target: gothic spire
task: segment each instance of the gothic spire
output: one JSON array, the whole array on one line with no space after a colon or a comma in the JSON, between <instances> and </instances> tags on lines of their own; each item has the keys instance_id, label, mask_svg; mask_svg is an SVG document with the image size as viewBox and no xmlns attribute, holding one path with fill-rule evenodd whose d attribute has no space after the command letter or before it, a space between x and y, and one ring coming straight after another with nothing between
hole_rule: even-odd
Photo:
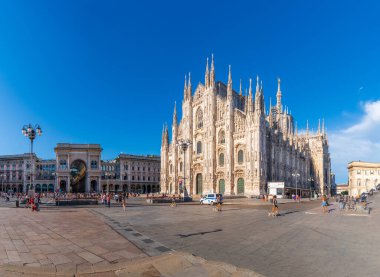
<instances>
[{"instance_id":1,"label":"gothic spire","mask_svg":"<svg viewBox=\"0 0 380 277\"><path fill-rule=\"evenodd\" d=\"M250 77L249 82L250 80L249 91L249 97L252 97L252 80Z\"/></svg>"},{"instance_id":2,"label":"gothic spire","mask_svg":"<svg viewBox=\"0 0 380 277\"><path fill-rule=\"evenodd\" d=\"M229 65L228 80L228 84L232 84L232 76L231 69L231 65Z\"/></svg>"},{"instance_id":3,"label":"gothic spire","mask_svg":"<svg viewBox=\"0 0 380 277\"><path fill-rule=\"evenodd\" d=\"M324 117L322 120L322 135L326 134L325 133L325 128L324 121Z\"/></svg>"},{"instance_id":4,"label":"gothic spire","mask_svg":"<svg viewBox=\"0 0 380 277\"><path fill-rule=\"evenodd\" d=\"M319 127L321 127L320 122L321 124L320 119L318 119L318 136L321 132L321 128Z\"/></svg>"},{"instance_id":5,"label":"gothic spire","mask_svg":"<svg viewBox=\"0 0 380 277\"><path fill-rule=\"evenodd\" d=\"M256 81L256 94L258 94L260 89L259 86L259 77L257 74Z\"/></svg>"},{"instance_id":6,"label":"gothic spire","mask_svg":"<svg viewBox=\"0 0 380 277\"><path fill-rule=\"evenodd\" d=\"M176 101L174 104L173 119L173 123L172 121L173 126L177 126L177 118L176 105Z\"/></svg>"},{"instance_id":7,"label":"gothic spire","mask_svg":"<svg viewBox=\"0 0 380 277\"><path fill-rule=\"evenodd\" d=\"M232 80L231 65L229 65L228 81L227 90L227 97L228 101L232 101L232 94L233 96L232 89Z\"/></svg>"},{"instance_id":8,"label":"gothic spire","mask_svg":"<svg viewBox=\"0 0 380 277\"><path fill-rule=\"evenodd\" d=\"M242 79L240 79L240 84L239 95L242 96Z\"/></svg>"},{"instance_id":9,"label":"gothic spire","mask_svg":"<svg viewBox=\"0 0 380 277\"><path fill-rule=\"evenodd\" d=\"M208 57L207 58L206 63L205 78L205 87L208 88L210 84L210 79L209 79L210 77L209 72Z\"/></svg>"},{"instance_id":10,"label":"gothic spire","mask_svg":"<svg viewBox=\"0 0 380 277\"><path fill-rule=\"evenodd\" d=\"M189 71L188 83L187 87L188 95L188 99L191 99L192 93L192 89L191 78L191 74Z\"/></svg>"},{"instance_id":11,"label":"gothic spire","mask_svg":"<svg viewBox=\"0 0 380 277\"><path fill-rule=\"evenodd\" d=\"M307 123L306 128L306 133L308 137L309 134L309 128L308 119L307 121L306 125Z\"/></svg>"},{"instance_id":12,"label":"gothic spire","mask_svg":"<svg viewBox=\"0 0 380 277\"><path fill-rule=\"evenodd\" d=\"M162 132L161 141L162 144L161 145L165 144L164 143L164 139L165 129L165 125L163 124Z\"/></svg>"},{"instance_id":13,"label":"gothic spire","mask_svg":"<svg viewBox=\"0 0 380 277\"><path fill-rule=\"evenodd\" d=\"M281 81L279 77L278 80L278 89L276 97L277 95L277 105L276 103L277 108L277 112L280 113L282 112L282 107L281 100L282 92L281 94L280 83Z\"/></svg>"},{"instance_id":14,"label":"gothic spire","mask_svg":"<svg viewBox=\"0 0 380 277\"><path fill-rule=\"evenodd\" d=\"M211 69L210 76L210 86L214 87L215 85L215 74L214 61L214 57L212 53Z\"/></svg>"},{"instance_id":15,"label":"gothic spire","mask_svg":"<svg viewBox=\"0 0 380 277\"><path fill-rule=\"evenodd\" d=\"M248 101L247 99L248 103L247 108L247 112L253 112L253 103L252 99L253 101L252 96L252 80L250 77L249 82L250 80L249 90Z\"/></svg>"},{"instance_id":16,"label":"gothic spire","mask_svg":"<svg viewBox=\"0 0 380 277\"><path fill-rule=\"evenodd\" d=\"M184 88L184 101L187 97L187 78L185 74Z\"/></svg>"}]
</instances>

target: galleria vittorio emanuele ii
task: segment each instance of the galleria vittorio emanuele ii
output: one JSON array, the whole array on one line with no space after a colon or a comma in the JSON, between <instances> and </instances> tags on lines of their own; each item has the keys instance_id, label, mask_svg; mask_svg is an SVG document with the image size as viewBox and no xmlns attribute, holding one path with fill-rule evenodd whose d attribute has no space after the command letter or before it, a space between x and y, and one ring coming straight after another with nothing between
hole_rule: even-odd
<instances>
[{"instance_id":1,"label":"galleria vittorio emanuele ii","mask_svg":"<svg viewBox=\"0 0 380 277\"><path fill-rule=\"evenodd\" d=\"M331 189L331 165L328 140L323 121L318 121L318 132L309 132L308 123L305 131L298 133L296 121L282 102L281 82L279 78L275 105L270 104L267 110L264 100L264 91L262 82L257 76L255 91L250 78L248 92L243 96L241 82L239 93L233 89L231 67L229 67L227 84L216 80L215 73L214 58L212 57L210 69L207 61L204 84L199 83L193 92L190 76L185 81L182 105L182 118L178 123L176 105L174 109L170 142L168 128L165 124L162 133L161 156L161 192L175 194L185 192L191 195L197 195L213 192L222 193L226 195L237 195L254 196L267 193L268 182L284 182L284 196L296 193L306 197L316 194L329 194ZM185 151L179 146L185 142L188 147Z\"/></svg>"}]
</instances>

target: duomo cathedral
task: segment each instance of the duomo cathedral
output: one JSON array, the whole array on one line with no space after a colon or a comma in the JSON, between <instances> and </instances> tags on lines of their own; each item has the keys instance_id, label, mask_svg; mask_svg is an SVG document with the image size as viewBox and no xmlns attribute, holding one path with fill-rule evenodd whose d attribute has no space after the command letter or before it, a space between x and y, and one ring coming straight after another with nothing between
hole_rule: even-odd
<instances>
[{"instance_id":1,"label":"duomo cathedral","mask_svg":"<svg viewBox=\"0 0 380 277\"><path fill-rule=\"evenodd\" d=\"M331 166L328 141L323 122L319 124L317 132L310 132L308 126L304 132L298 133L294 118L282 104L282 93L279 78L275 105L270 104L269 109L265 107L263 86L258 77L254 85L251 78L248 93L243 95L241 85L238 93L233 88L231 68L229 68L227 84L215 80L214 60L212 57L210 69L207 61L204 84L199 83L193 92L190 76L185 81L182 105L182 118L178 123L176 105L174 109L170 142L168 128L165 124L162 133L161 156L161 193L179 194L184 190L190 195L197 195L214 192L230 195L258 195L267 193L268 182L285 182L285 194L293 194L296 186L303 197L318 193L329 194L331 187ZM186 140L190 146L184 152L177 144Z\"/></svg>"}]
</instances>

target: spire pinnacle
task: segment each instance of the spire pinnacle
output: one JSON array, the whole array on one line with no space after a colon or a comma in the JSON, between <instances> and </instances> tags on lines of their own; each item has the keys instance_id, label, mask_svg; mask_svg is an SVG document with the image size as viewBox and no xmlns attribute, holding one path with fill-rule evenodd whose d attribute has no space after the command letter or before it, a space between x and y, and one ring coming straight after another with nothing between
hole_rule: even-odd
<instances>
[{"instance_id":1,"label":"spire pinnacle","mask_svg":"<svg viewBox=\"0 0 380 277\"><path fill-rule=\"evenodd\" d=\"M319 118L318 120L318 136L321 132L321 127L320 129L321 126L321 124L320 126L321 122Z\"/></svg>"},{"instance_id":2,"label":"spire pinnacle","mask_svg":"<svg viewBox=\"0 0 380 277\"><path fill-rule=\"evenodd\" d=\"M282 109L281 98L282 94L281 96L280 83L280 78L278 78L278 89L276 97L277 97L277 101L276 105L277 107L277 111L278 113L282 113Z\"/></svg>"},{"instance_id":3,"label":"spire pinnacle","mask_svg":"<svg viewBox=\"0 0 380 277\"><path fill-rule=\"evenodd\" d=\"M215 85L215 75L214 60L214 55L212 54L211 68L210 77L210 86L214 87Z\"/></svg>"},{"instance_id":4,"label":"spire pinnacle","mask_svg":"<svg viewBox=\"0 0 380 277\"><path fill-rule=\"evenodd\" d=\"M281 92L281 90L280 86L281 82L280 78L278 78L278 92Z\"/></svg>"},{"instance_id":5,"label":"spire pinnacle","mask_svg":"<svg viewBox=\"0 0 380 277\"><path fill-rule=\"evenodd\" d=\"M249 96L252 96L252 80L250 77L249 82L250 82L249 89Z\"/></svg>"},{"instance_id":6,"label":"spire pinnacle","mask_svg":"<svg viewBox=\"0 0 380 277\"><path fill-rule=\"evenodd\" d=\"M240 86L239 93L241 97L242 95L242 79L240 79Z\"/></svg>"},{"instance_id":7,"label":"spire pinnacle","mask_svg":"<svg viewBox=\"0 0 380 277\"><path fill-rule=\"evenodd\" d=\"M325 128L324 121L324 117L322 120L322 133L324 136L325 132Z\"/></svg>"},{"instance_id":8,"label":"spire pinnacle","mask_svg":"<svg viewBox=\"0 0 380 277\"><path fill-rule=\"evenodd\" d=\"M184 87L184 100L186 98L187 88L187 78L185 73Z\"/></svg>"},{"instance_id":9,"label":"spire pinnacle","mask_svg":"<svg viewBox=\"0 0 380 277\"><path fill-rule=\"evenodd\" d=\"M259 77L257 74L256 81L256 92L259 92Z\"/></svg>"},{"instance_id":10,"label":"spire pinnacle","mask_svg":"<svg viewBox=\"0 0 380 277\"><path fill-rule=\"evenodd\" d=\"M210 84L209 85L210 80L209 77L210 79L209 70L208 58L207 56L206 63L205 78L205 84L206 88L208 88Z\"/></svg>"},{"instance_id":11,"label":"spire pinnacle","mask_svg":"<svg viewBox=\"0 0 380 277\"><path fill-rule=\"evenodd\" d=\"M308 119L307 121L306 125L307 123L306 128L306 134L309 135L309 128Z\"/></svg>"},{"instance_id":12,"label":"spire pinnacle","mask_svg":"<svg viewBox=\"0 0 380 277\"><path fill-rule=\"evenodd\" d=\"M173 119L173 123L171 124L176 125L177 125L177 119L176 104L176 100L174 104Z\"/></svg>"},{"instance_id":13,"label":"spire pinnacle","mask_svg":"<svg viewBox=\"0 0 380 277\"><path fill-rule=\"evenodd\" d=\"M188 82L187 89L187 95L188 99L191 99L192 94L192 90L191 77L191 73L189 72Z\"/></svg>"},{"instance_id":14,"label":"spire pinnacle","mask_svg":"<svg viewBox=\"0 0 380 277\"><path fill-rule=\"evenodd\" d=\"M228 80L228 84L231 84L232 82L231 66L232 65L229 65L229 69Z\"/></svg>"}]
</instances>

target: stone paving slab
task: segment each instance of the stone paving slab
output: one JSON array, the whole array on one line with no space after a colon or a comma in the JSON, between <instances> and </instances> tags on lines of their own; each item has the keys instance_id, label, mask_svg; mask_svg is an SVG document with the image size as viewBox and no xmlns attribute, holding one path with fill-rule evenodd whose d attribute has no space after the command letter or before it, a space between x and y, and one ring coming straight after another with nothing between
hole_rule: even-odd
<instances>
[{"instance_id":1,"label":"stone paving slab","mask_svg":"<svg viewBox=\"0 0 380 277\"><path fill-rule=\"evenodd\" d=\"M85 209L66 209L42 210L38 213L32 212L28 209L0 208L0 266L25 268L27 272L39 274L45 273L54 274L58 273L63 274L76 272L93 273L93 265L100 263L105 267L111 262L115 264L124 262L147 256L140 249L113 230L97 216Z\"/></svg>"},{"instance_id":2,"label":"stone paving slab","mask_svg":"<svg viewBox=\"0 0 380 277\"><path fill-rule=\"evenodd\" d=\"M0 208L0 234L0 276L36 276L40 277L47 276L172 276L233 276L240 270L230 265L215 265L190 254L174 252L165 246L134 230L127 224L121 224L117 219L84 209L66 209L34 213L27 209ZM122 233L126 233L134 239L132 244ZM135 246L138 244L144 245L141 249ZM249 271L251 276L260 276ZM226 271L226 268L233 268L233 270ZM230 272L226 275L219 272ZM126 231L128 227L132 231Z\"/></svg>"}]
</instances>

